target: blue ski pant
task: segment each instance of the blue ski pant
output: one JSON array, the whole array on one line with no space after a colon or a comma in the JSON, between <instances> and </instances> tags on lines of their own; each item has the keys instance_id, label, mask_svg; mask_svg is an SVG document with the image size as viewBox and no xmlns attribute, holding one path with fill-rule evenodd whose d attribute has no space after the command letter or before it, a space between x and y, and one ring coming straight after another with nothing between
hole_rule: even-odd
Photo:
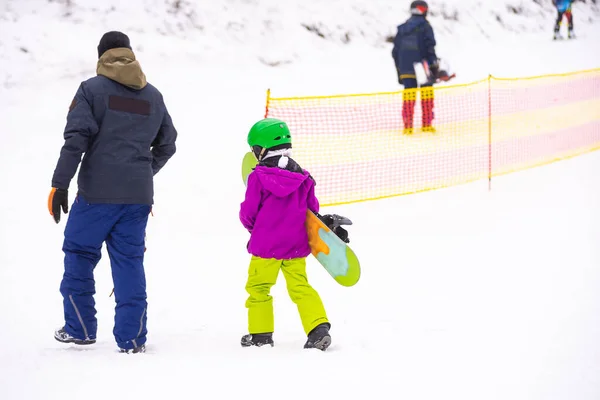
<instances>
[{"instance_id":1,"label":"blue ski pant","mask_svg":"<svg viewBox=\"0 0 600 400\"><path fill-rule=\"evenodd\" d=\"M151 205L113 204L88 204L82 196L77 196L70 211L64 234L64 273L60 288L63 299L65 323L65 331L77 339L96 339L97 323L94 296L95 292L94 269L100 260L102 244L106 243L108 255L110 259L116 304L115 313L114 335L118 346L124 349L131 349L145 343L147 331L146 326L147 317L146 284L143 264L145 245L145 232Z\"/></svg>"}]
</instances>

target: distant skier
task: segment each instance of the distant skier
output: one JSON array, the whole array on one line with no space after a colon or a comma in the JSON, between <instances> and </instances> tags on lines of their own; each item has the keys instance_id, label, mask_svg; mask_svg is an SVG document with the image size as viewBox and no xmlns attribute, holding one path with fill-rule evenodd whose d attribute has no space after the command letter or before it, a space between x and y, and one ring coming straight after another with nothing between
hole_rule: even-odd
<instances>
[{"instance_id":1,"label":"distant skier","mask_svg":"<svg viewBox=\"0 0 600 400\"><path fill-rule=\"evenodd\" d=\"M433 126L434 112L434 92L432 87L438 76L439 66L435 50L436 42L433 30L427 19L428 5L425 1L418 0L411 3L410 7L411 17L404 23L398 26L397 33L394 40L392 55L397 70L399 83L404 85L402 114L404 125L404 134L410 134L414 132L413 121L417 90L417 82L414 64L425 61L428 65L430 70L430 81L421 86L422 128L423 132L436 132Z\"/></svg>"},{"instance_id":2,"label":"distant skier","mask_svg":"<svg viewBox=\"0 0 600 400\"><path fill-rule=\"evenodd\" d=\"M557 17L554 29L554 40L561 39L560 30L563 18L566 17L568 24L568 39L576 38L573 31L573 23L572 6L573 0L553 0L553 4L554 4L557 10Z\"/></svg>"},{"instance_id":3,"label":"distant skier","mask_svg":"<svg viewBox=\"0 0 600 400\"><path fill-rule=\"evenodd\" d=\"M321 298L308 281L306 271L306 257L311 254L305 222L307 210L311 210L327 224L332 222L332 215L318 216L319 204L314 192L315 182L307 171L301 168L290 156L292 140L288 125L279 119L266 118L255 123L248 134L247 141L259 163L248 177L245 199L241 204L239 215L241 223L251 234L246 250L252 255L246 289L249 295L247 300L249 333L241 338L242 347L273 345L274 319L273 300L270 294L271 287L275 284L280 270L284 275L291 300L296 304L307 339L304 347L326 350L331 343L330 326ZM347 232L339 227L334 231L343 241L348 241Z\"/></svg>"},{"instance_id":4,"label":"distant skier","mask_svg":"<svg viewBox=\"0 0 600 400\"><path fill-rule=\"evenodd\" d=\"M131 48L129 38L121 32L111 31L103 35L98 46L97 75L81 83L67 113L63 147L52 178L52 187L48 200L49 211L56 223L60 222L61 212L68 213L68 188L79 166L78 189L64 232L64 273L60 288L63 299L65 324L53 334L57 341L87 346L96 342L97 323L94 296L95 292L94 269L101 258L101 250L104 242L110 259L116 304L113 334L121 353L141 353L145 351L147 310L146 284L144 267L145 231L153 200L153 178L175 153L177 134L160 92L146 81L146 77Z\"/></svg>"}]
</instances>

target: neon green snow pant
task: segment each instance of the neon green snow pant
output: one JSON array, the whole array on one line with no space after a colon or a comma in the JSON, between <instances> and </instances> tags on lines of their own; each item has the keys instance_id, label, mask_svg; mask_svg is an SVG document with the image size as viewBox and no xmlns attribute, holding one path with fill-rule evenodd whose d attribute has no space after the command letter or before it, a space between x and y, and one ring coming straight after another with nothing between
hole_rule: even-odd
<instances>
[{"instance_id":1,"label":"neon green snow pant","mask_svg":"<svg viewBox=\"0 0 600 400\"><path fill-rule=\"evenodd\" d=\"M246 304L248 311L248 328L250 334L269 333L274 331L273 299L270 293L270 289L276 282L280 269L282 270L287 286L287 290L291 299L297 306L305 333L307 334L314 328L320 324L328 322L326 314L321 298L308 282L306 274L306 258L299 258L288 260L267 259L252 256L249 268L246 289L249 295Z\"/></svg>"}]
</instances>

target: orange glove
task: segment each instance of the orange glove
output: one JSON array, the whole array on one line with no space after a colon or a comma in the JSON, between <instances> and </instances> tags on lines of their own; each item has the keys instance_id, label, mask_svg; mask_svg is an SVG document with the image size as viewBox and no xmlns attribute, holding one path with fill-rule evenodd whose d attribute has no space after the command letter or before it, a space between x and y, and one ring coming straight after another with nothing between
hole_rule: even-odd
<instances>
[{"instance_id":1,"label":"orange glove","mask_svg":"<svg viewBox=\"0 0 600 400\"><path fill-rule=\"evenodd\" d=\"M48 198L48 209L50 213L54 218L55 222L58 224L60 220L61 214L61 207L64 214L68 213L68 189L62 189L52 188Z\"/></svg>"}]
</instances>

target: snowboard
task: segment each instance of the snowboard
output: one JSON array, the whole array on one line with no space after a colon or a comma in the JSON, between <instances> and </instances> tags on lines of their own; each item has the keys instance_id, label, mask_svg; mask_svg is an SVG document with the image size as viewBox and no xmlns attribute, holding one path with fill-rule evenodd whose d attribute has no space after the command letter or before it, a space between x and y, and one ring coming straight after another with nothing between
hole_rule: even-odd
<instances>
[{"instance_id":1,"label":"snowboard","mask_svg":"<svg viewBox=\"0 0 600 400\"><path fill-rule=\"evenodd\" d=\"M359 261L354 251L322 222L312 211L308 210L305 223L307 230L311 253L338 284L348 287L355 285L360 279L361 270ZM248 177L252 172L258 163L257 159L252 152L247 152L242 161L242 179L246 186Z\"/></svg>"},{"instance_id":2,"label":"snowboard","mask_svg":"<svg viewBox=\"0 0 600 400\"><path fill-rule=\"evenodd\" d=\"M415 75L417 82L420 87L424 85L429 85L442 82L447 82L455 78L456 74L452 72L448 64L445 60L439 59L440 64L438 74L435 78L432 77L428 62L424 59L422 62L414 63L413 66L415 70Z\"/></svg>"}]
</instances>

